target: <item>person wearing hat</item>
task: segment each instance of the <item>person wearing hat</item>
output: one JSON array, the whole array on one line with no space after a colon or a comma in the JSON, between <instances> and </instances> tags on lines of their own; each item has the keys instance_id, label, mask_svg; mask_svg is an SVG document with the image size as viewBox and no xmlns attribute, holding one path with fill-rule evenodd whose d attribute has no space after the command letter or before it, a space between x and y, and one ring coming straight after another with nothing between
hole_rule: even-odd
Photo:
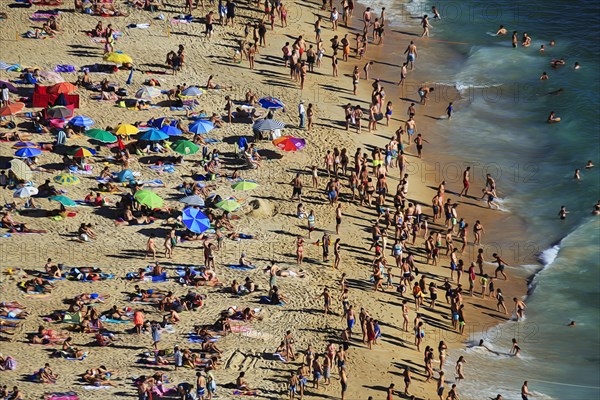
<instances>
[{"instance_id":1,"label":"person wearing hat","mask_svg":"<svg viewBox=\"0 0 600 400\"><path fill-rule=\"evenodd\" d=\"M301 100L298 106L299 122L299 128L304 129L305 126L306 112L303 100Z\"/></svg>"}]
</instances>

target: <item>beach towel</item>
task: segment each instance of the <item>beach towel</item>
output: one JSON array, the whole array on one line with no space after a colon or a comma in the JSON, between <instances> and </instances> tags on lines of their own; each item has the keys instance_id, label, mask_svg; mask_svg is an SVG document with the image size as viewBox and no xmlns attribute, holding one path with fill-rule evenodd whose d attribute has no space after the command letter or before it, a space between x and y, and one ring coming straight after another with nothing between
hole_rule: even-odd
<instances>
[{"instance_id":1,"label":"beach towel","mask_svg":"<svg viewBox=\"0 0 600 400\"><path fill-rule=\"evenodd\" d=\"M86 390L97 390L110 389L113 387L111 386L99 386L85 385L83 388Z\"/></svg>"},{"instance_id":2,"label":"beach towel","mask_svg":"<svg viewBox=\"0 0 600 400\"><path fill-rule=\"evenodd\" d=\"M228 265L228 268L240 270L251 270L256 269L256 266L237 265L236 265Z\"/></svg>"},{"instance_id":3,"label":"beach towel","mask_svg":"<svg viewBox=\"0 0 600 400\"><path fill-rule=\"evenodd\" d=\"M76 67L72 65L62 65L60 64L56 66L54 71L60 73L64 72L65 73L72 73L77 71Z\"/></svg>"},{"instance_id":4,"label":"beach towel","mask_svg":"<svg viewBox=\"0 0 600 400\"><path fill-rule=\"evenodd\" d=\"M156 180L139 181L137 182L138 184L152 187L165 187L165 186L164 182L158 179L154 179Z\"/></svg>"},{"instance_id":5,"label":"beach towel","mask_svg":"<svg viewBox=\"0 0 600 400\"><path fill-rule=\"evenodd\" d=\"M73 312L75 313L65 313L63 317L63 322L73 324L80 324L82 319L81 313L77 312Z\"/></svg>"},{"instance_id":6,"label":"beach towel","mask_svg":"<svg viewBox=\"0 0 600 400\"><path fill-rule=\"evenodd\" d=\"M104 317L106 316L104 316L99 319L103 322L119 324L124 324L131 323L131 321L129 320L120 320Z\"/></svg>"},{"instance_id":7,"label":"beach towel","mask_svg":"<svg viewBox=\"0 0 600 400\"><path fill-rule=\"evenodd\" d=\"M45 400L79 400L79 399L78 395L74 392L70 391L71 392L59 392L49 393L45 394L44 399Z\"/></svg>"},{"instance_id":8,"label":"beach towel","mask_svg":"<svg viewBox=\"0 0 600 400\"><path fill-rule=\"evenodd\" d=\"M88 353L86 351L81 357L77 358L67 357L63 357L67 360L76 361L81 361L87 358Z\"/></svg>"},{"instance_id":9,"label":"beach towel","mask_svg":"<svg viewBox=\"0 0 600 400\"><path fill-rule=\"evenodd\" d=\"M271 299L267 296L261 296L259 301L261 304L276 305L274 304L272 304ZM283 302L278 303L280 304L276 304L278 306L283 306L286 304Z\"/></svg>"},{"instance_id":10,"label":"beach towel","mask_svg":"<svg viewBox=\"0 0 600 400\"><path fill-rule=\"evenodd\" d=\"M143 29L147 29L151 26L150 25L149 23L139 23L137 24L134 23L127 25L127 28L134 29L134 28Z\"/></svg>"},{"instance_id":11,"label":"beach towel","mask_svg":"<svg viewBox=\"0 0 600 400\"><path fill-rule=\"evenodd\" d=\"M254 391L246 391L234 390L233 393L233 395L242 396L257 396L258 394L258 392Z\"/></svg>"}]
</instances>

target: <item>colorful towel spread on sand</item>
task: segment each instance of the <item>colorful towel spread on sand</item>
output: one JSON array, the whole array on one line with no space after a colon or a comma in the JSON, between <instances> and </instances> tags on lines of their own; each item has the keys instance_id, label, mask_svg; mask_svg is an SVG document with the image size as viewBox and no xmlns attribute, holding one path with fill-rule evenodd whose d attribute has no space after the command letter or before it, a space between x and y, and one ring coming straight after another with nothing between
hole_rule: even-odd
<instances>
[{"instance_id":1,"label":"colorful towel spread on sand","mask_svg":"<svg viewBox=\"0 0 600 400\"><path fill-rule=\"evenodd\" d=\"M46 393L44 396L44 400L79 400L79 399L78 395L74 392L70 391L71 392L60 392Z\"/></svg>"},{"instance_id":2,"label":"colorful towel spread on sand","mask_svg":"<svg viewBox=\"0 0 600 400\"><path fill-rule=\"evenodd\" d=\"M54 71L58 73L72 73L77 71L77 69L75 66L71 65L64 65L60 64L55 67Z\"/></svg>"}]
</instances>

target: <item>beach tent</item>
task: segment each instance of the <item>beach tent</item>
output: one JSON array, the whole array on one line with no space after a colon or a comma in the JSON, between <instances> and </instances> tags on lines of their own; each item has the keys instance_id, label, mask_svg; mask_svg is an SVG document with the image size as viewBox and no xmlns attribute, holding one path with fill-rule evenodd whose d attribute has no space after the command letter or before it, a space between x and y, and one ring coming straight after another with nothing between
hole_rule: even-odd
<instances>
[{"instance_id":1,"label":"beach tent","mask_svg":"<svg viewBox=\"0 0 600 400\"><path fill-rule=\"evenodd\" d=\"M10 169L18 179L21 179L27 181L31 180L33 173L28 165L21 160L17 159L10 160L10 165L11 165Z\"/></svg>"}]
</instances>

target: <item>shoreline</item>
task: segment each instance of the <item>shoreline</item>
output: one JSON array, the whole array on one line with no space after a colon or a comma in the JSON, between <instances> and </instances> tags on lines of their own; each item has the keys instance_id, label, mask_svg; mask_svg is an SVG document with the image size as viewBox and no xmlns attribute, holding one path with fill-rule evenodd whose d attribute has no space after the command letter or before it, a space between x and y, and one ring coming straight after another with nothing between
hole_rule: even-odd
<instances>
[{"instance_id":1,"label":"shoreline","mask_svg":"<svg viewBox=\"0 0 600 400\"><path fill-rule=\"evenodd\" d=\"M307 148L305 153L291 156L283 156L287 159L281 161L277 160L271 161L276 169L283 168L288 176L293 168L285 169L287 167L293 167L297 166L305 172L306 160L317 162L322 158L322 153L326 146L332 146L338 143L347 143L358 142L363 149L369 145L375 143L380 147L384 140L375 136L377 135L367 133L365 129L361 135L355 135L352 129L348 135L336 125L343 119L343 112L338 105L347 103L341 100L340 96L334 96L332 102L328 104L332 110L328 113L323 113L323 111L327 112L327 110L318 109L318 116L319 120L328 118L333 122L325 127L323 127L315 134L324 137L315 138L316 144L323 146L322 148L313 149ZM407 357L410 362L398 359L394 356L389 359L380 360L381 350L376 350L371 353L357 345L352 347L351 366L350 372L352 377L351 389L361 395L373 394L373 390L377 393L383 389L379 386L387 383L387 381L382 381L380 372L369 373L364 376L364 380L353 380L358 376L357 371L361 370L361 361L366 365L371 365L375 366L388 365L384 370L386 371L386 378L392 378L398 383L402 379L398 376L398 365L415 364L414 369L420 369L420 361L421 355L411 350L402 355L402 357ZM434 137L433 143L426 148L426 158L434 157L439 158L439 164L448 164L457 161L452 159L447 159L437 156L442 154L446 145L450 145L448 140L444 141L440 134L435 132L435 128L438 124L432 118L431 122L427 119L419 122L419 127L425 131L428 137ZM395 315L399 315L397 306L390 304L396 302L391 301L386 292L385 300L380 298L370 299L361 299L365 305L374 311L375 315L381 316L384 322L389 323L390 320L386 314ZM516 216L505 215L494 213L494 215L486 215L482 220L487 229L492 232L486 237L499 238L500 248L508 238L498 234L497 230L491 227L495 225L502 225L504 228L509 223L518 223L510 219ZM385 341L384 350L390 352L390 356L401 348L411 346L410 334L408 335L396 332L394 336L385 332L387 330L393 330L393 327L385 325L384 331L384 339L390 339ZM418 187L413 180L409 196L410 199L419 201L425 205L429 204L432 191L428 186L435 185L440 181L423 179L418 182ZM353 298L365 297L365 290L370 290L370 286L362 286L365 276L366 271L358 272L352 269L345 269L349 274L350 278L362 284L352 289ZM100 116L99 121L103 122L98 126L103 126L109 123L113 124L119 120L131 120L139 117L116 110L116 115L104 116ZM291 40L288 38L281 38L279 33L276 33L277 44L273 44L273 39L270 40L271 43L266 53L269 57L260 56L257 65L263 63L267 64L263 57L268 61L272 57L279 54L279 49L282 40ZM492 317L485 317L478 312L475 314L474 310L470 310L469 314L473 313L469 320L469 325L474 327L478 324L485 326L491 325L492 322L499 323ZM311 270L315 276L315 280L319 286L327 286L329 282L338 277L324 271L324 267L323 269ZM347 66L342 62L340 62L340 77L337 82L341 88L346 88L351 87L350 78L344 74L352 71L348 69L353 62L349 62ZM389 88L389 84L385 87L388 92L388 99L392 99L395 105L394 112L395 115L403 115L405 103L398 103L396 98L400 96L395 95L397 88ZM270 252L286 260L285 264L291 264L288 256L284 258L282 249L275 247L284 245L291 249L291 240L281 242L277 241L271 243ZM356 219L357 223L367 221L372 215L371 210L367 210L368 212L366 218L364 215L364 209L352 206L348 218L352 217ZM511 298L513 293L519 292L517 286L522 285L522 277L513 275L509 285L506 289L505 294L505 298ZM428 331L428 336L433 331L432 337L441 337L445 338L449 335L447 340L456 340L459 344L463 340L456 335L448 333L445 329L435 327L432 331ZM364 245L368 236L361 228L359 233L351 232L351 243L358 251L358 246ZM257 75L248 73L245 63L238 78L231 80L228 76L226 83L237 82L244 86L248 84L243 81L246 79L251 79ZM445 106L442 102L433 100L427 107L428 113L432 113L435 115L441 115ZM320 72L327 77L323 79L318 78L321 86L327 85L329 80L327 71L330 71L329 58L325 58ZM420 390L416 392L419 396L427 394L428 395L433 395L433 388L431 384L425 387L418 380L413 388ZM376 59L381 52L385 52L391 46L390 39L396 36L386 33L386 42L380 51L373 53L374 48L371 44L368 54L370 58L373 54L377 54ZM289 121L295 122L294 109L295 109L293 101L297 96L286 93L285 98L289 99L290 108L291 112L287 113L284 117ZM262 196L257 195L256 197L268 197L270 190L277 190L278 197L284 197L288 195L287 188L281 195L281 189L276 188L272 185L265 184L266 192L261 192ZM222 67L212 65L202 70L197 79L198 83L202 83L202 77L206 77L210 71L219 71ZM441 277L448 275L447 267L440 271L440 267L434 267L428 266L427 268L429 277L429 270L435 271L435 275ZM278 72L281 70L265 67L265 72L261 72L261 75L266 76L279 74L285 76L285 69L283 69L284 73ZM213 99L208 105L215 111L222 109L220 95L218 100ZM364 267L365 262L355 259L358 257L353 257L349 263L348 267ZM394 121L395 125L386 130L382 127L378 131L378 136L382 131L386 132L386 137L392 136L391 135L400 121ZM124 264L128 267L139 266L140 260L123 260ZM329 326L324 332L320 332L317 337L328 335L335 329L337 330L339 324L337 322L335 328ZM421 173L429 171L424 163L414 159L414 163L419 165L419 169ZM294 213L293 207L286 204L280 206L281 212ZM298 23L309 26L304 31L311 31L310 18L305 18ZM467 207L464 215L472 219L472 215L476 215L471 209L480 207ZM34 262L26 261L23 266L34 267L39 267L39 259ZM277 223L272 225L281 224L280 228L285 230L286 224L290 222L287 220L277 220ZM236 134L238 130L233 127L227 127L224 131L228 134ZM109 290L111 286L103 284L94 288L97 290ZM225 262L235 260L235 252L225 257ZM272 340L264 344L264 349L272 347L276 340ZM250 177L256 176L261 177L262 172L255 173L251 172L244 172ZM72 259L80 262L84 260L78 255L71 255ZM260 83L261 89L272 90L268 84ZM365 92L364 84L361 83L361 87L358 95L363 96ZM83 115L89 111L89 105L94 103L89 102L82 111ZM394 343L392 338L401 338L401 344ZM273 234L264 233L266 238L275 239ZM388 75L380 75L387 79L393 78L393 72ZM390 181L396 183L396 175L392 174ZM311 254L311 258L318 259L318 248L316 254ZM403 42L407 40L407 36L398 35L398 38L402 38ZM325 281L320 281L319 279L321 274L325 274ZM313 135L302 131L297 132L306 136ZM272 178L276 176L276 172L272 172L268 175ZM311 320L310 324L319 324L318 318L317 321ZM100 253L97 258L106 262ZM34 324L29 324L26 325L30 331ZM237 246L237 252L244 248L244 246ZM309 75L308 84L313 79L312 75ZM422 71L422 64L417 67L418 71ZM14 295L14 289L11 289L7 292ZM125 235L120 234L120 239L126 239ZM398 300L398 296L394 294L392 299ZM429 213L430 209L428 205L425 212ZM331 33L326 29L328 39ZM432 322L435 322L433 317L428 316ZM322 341L314 341L320 346ZM428 341L428 344L436 345L436 343ZM226 41L222 47L227 49ZM94 20L88 19L89 23L92 24ZM357 382L362 385L359 389L357 386ZM337 396L337 387L333 394ZM144 114L144 118L149 117L149 114ZM475 331L469 336L476 336ZM247 219L243 222L251 224ZM76 251L77 245L74 246L73 251ZM63 290L56 292L65 294ZM277 318L285 318L278 314ZM274 333L278 331L278 329L273 328ZM320 90L315 94L319 97ZM123 73L121 73L119 78L123 78ZM121 268L115 269L121 273ZM169 43L170 48L175 44ZM461 118L459 114L454 118ZM225 298L225 302L232 301ZM328 47L328 56L331 50ZM226 274L227 279L232 277ZM299 290L298 294L305 293ZM389 365L394 365L394 368L390 368ZM384 312L382 304L386 307ZM358 18L355 16L355 24ZM409 80L411 80L411 76L409 72ZM287 181L284 177L281 181ZM285 182L277 182L276 183L282 184ZM70 285L71 290L75 287ZM139 76L138 75L137 80L139 84ZM327 213L327 209L322 207L325 211ZM294 84L294 89L298 88ZM299 94L303 98L306 96ZM107 228L105 232L110 232ZM28 240L30 244L33 240ZM348 249L353 249L349 245ZM330 390L327 394L332 394ZM234 64L229 66L236 67ZM411 94L414 98L415 93ZM326 28L329 27L326 22ZM240 89L238 93L243 92ZM218 97L210 95L209 97ZM314 253L312 248L310 252ZM431 109L435 110L434 114ZM295 130L290 129L293 133ZM383 57L380 61L384 61ZM257 82L256 86L260 86ZM156 114L153 110L152 114ZM129 283L125 285L131 286ZM56 301L53 305L57 305ZM411 317L413 315L411 309ZM123 365L127 365L124 361ZM375 369L372 371L380 371ZM360 10L357 7L356 11ZM308 36L312 35L309 32ZM427 154L432 154L428 157ZM410 161L413 162L413 157ZM535 274L530 277L535 277ZM306 340L302 339L303 343ZM456 344L453 341L452 345ZM253 253L258 255L260 253ZM309 303L316 303L312 301ZM125 360L128 362L132 360ZM306 396L309 398L313 396ZM487 214L491 212L485 212Z\"/></svg>"}]
</instances>

